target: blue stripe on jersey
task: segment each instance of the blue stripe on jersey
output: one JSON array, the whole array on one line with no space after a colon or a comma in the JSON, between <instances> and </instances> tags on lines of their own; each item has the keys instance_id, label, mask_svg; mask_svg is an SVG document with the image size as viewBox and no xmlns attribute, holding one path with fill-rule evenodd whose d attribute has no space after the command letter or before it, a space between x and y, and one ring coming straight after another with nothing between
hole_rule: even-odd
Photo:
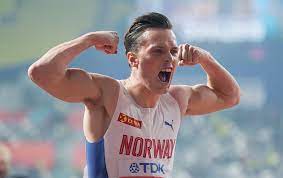
<instances>
[{"instance_id":1,"label":"blue stripe on jersey","mask_svg":"<svg viewBox=\"0 0 283 178\"><path fill-rule=\"evenodd\" d=\"M87 162L88 178L108 178L107 169L106 171L105 157L104 144L104 140L103 138L98 141L93 143L91 143L86 140L86 158Z\"/></svg>"}]
</instances>

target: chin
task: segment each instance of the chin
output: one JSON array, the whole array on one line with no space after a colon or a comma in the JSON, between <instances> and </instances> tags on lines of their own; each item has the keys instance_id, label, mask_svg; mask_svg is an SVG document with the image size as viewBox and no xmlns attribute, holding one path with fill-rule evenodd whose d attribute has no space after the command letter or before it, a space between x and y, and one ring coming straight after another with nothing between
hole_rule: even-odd
<instances>
[{"instance_id":1,"label":"chin","mask_svg":"<svg viewBox=\"0 0 283 178\"><path fill-rule=\"evenodd\" d=\"M168 93L169 89L165 89L167 90L162 90L160 94L164 94Z\"/></svg>"},{"instance_id":2,"label":"chin","mask_svg":"<svg viewBox=\"0 0 283 178\"><path fill-rule=\"evenodd\" d=\"M153 90L152 89L153 92L161 95L162 94L166 94L169 90L169 85L168 87L164 87L156 88Z\"/></svg>"},{"instance_id":3,"label":"chin","mask_svg":"<svg viewBox=\"0 0 283 178\"><path fill-rule=\"evenodd\" d=\"M169 89L171 82L167 83L162 83L159 81L153 81L155 82L150 82L146 83L146 88L147 86L148 90L155 94L162 95L162 94L166 94L169 90Z\"/></svg>"}]
</instances>

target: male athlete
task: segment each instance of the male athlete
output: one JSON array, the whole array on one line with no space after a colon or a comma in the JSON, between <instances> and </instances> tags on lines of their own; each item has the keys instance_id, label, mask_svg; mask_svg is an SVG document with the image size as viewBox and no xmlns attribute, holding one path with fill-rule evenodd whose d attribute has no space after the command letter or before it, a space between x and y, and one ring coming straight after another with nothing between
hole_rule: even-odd
<instances>
[{"instance_id":1,"label":"male athlete","mask_svg":"<svg viewBox=\"0 0 283 178\"><path fill-rule=\"evenodd\" d=\"M85 104L85 110L83 123L86 140L87 162L87 169L85 176L91 178L165 178L172 177L173 161L177 135L183 116L204 114L217 111L234 106L239 102L240 92L238 84L228 71L222 66L206 51L198 47L187 44L177 45L176 38L169 20L164 15L157 13L150 13L137 17L125 35L124 42L128 62L131 69L131 75L126 80L117 80L110 77L95 73L90 73L82 69L74 68L68 68L68 64L78 55L88 48L93 47L108 54L117 54L118 36L116 32L110 31L103 31L91 32L52 48L29 68L28 73L30 78L39 86L53 96L67 102L81 102ZM177 66L192 66L199 63L207 75L207 84L191 86L185 85L171 85L172 78Z\"/></svg>"}]
</instances>

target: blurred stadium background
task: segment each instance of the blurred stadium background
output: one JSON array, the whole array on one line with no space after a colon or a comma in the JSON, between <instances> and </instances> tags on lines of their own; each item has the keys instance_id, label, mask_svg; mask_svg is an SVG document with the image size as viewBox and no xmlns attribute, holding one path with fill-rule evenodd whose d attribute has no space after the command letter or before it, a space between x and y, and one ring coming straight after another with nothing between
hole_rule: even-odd
<instances>
[{"instance_id":1,"label":"blurred stadium background","mask_svg":"<svg viewBox=\"0 0 283 178\"><path fill-rule=\"evenodd\" d=\"M149 11L156 11L166 14L175 25L174 29L179 43L186 42L203 47L212 53L236 78L242 89L242 96L241 103L235 108L216 113L185 120L178 137L174 169L174 178L283 178L283 121L283 83L281 69L283 65L282 53L283 49L283 0L181 0L175 1L161 0L29 0L0 0L0 142L8 146L12 153L11 175L21 175L31 178L51 178L63 177L76 178L81 177L85 159L84 150L84 139L82 131L82 105L65 103L51 97L42 91L27 78L27 67L54 45L67 41L87 32L99 30L117 30L121 39L131 21L135 17ZM108 56L94 50L90 49L83 53L73 62L72 66L81 67L89 71L101 73L120 79L127 77L130 72L126 62L122 42L120 41L119 51L117 55ZM196 84L200 82L205 82L205 73L198 67L178 69L174 79L174 83Z\"/></svg>"}]
</instances>

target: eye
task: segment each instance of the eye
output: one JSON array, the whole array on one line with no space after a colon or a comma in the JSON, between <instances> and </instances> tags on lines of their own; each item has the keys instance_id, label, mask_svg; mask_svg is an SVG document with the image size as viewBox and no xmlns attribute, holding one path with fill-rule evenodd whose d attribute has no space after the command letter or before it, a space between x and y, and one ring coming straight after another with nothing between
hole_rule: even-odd
<instances>
[{"instance_id":1,"label":"eye","mask_svg":"<svg viewBox=\"0 0 283 178\"><path fill-rule=\"evenodd\" d=\"M173 56L177 56L178 52L178 50L176 49L171 50L170 52Z\"/></svg>"},{"instance_id":2,"label":"eye","mask_svg":"<svg viewBox=\"0 0 283 178\"><path fill-rule=\"evenodd\" d=\"M161 49L156 49L152 52L157 53L163 53L163 50Z\"/></svg>"}]
</instances>

